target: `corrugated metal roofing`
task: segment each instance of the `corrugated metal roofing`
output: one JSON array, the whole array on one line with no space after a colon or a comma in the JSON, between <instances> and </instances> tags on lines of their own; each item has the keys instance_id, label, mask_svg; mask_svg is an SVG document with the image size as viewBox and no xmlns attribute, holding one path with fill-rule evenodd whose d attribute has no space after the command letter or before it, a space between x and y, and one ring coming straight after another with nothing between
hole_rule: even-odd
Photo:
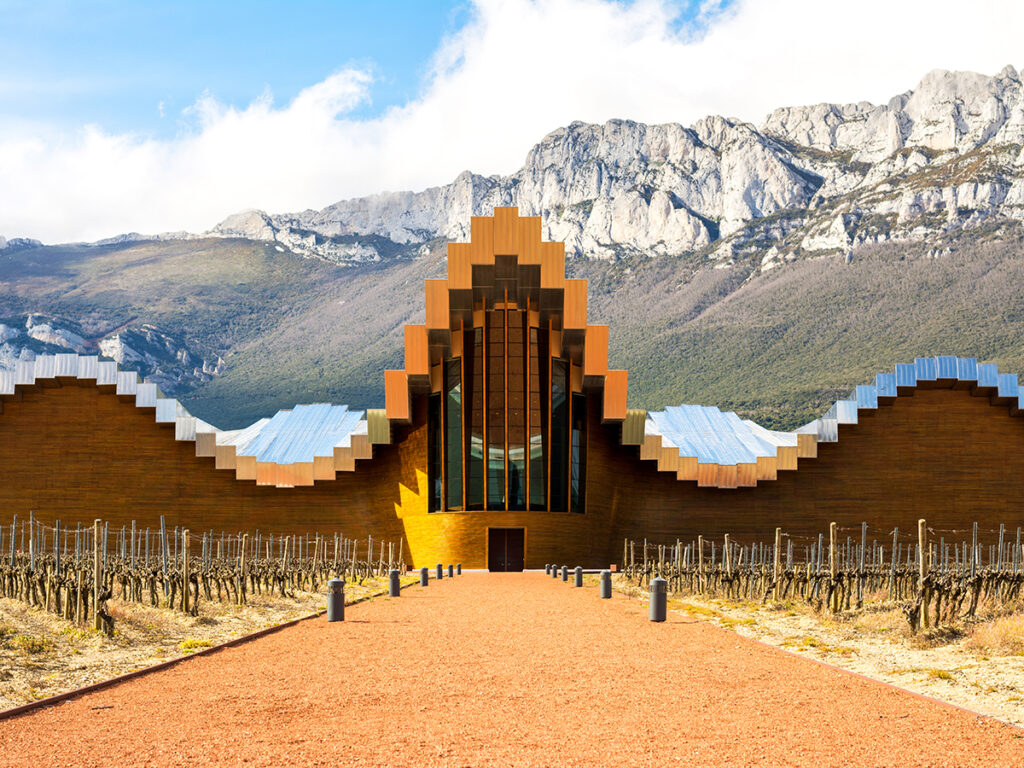
<instances>
[{"instance_id":1,"label":"corrugated metal roofing","mask_svg":"<svg viewBox=\"0 0 1024 768\"><path fill-rule=\"evenodd\" d=\"M648 414L647 434L660 435L663 444L677 447L681 456L697 458L699 463L730 466L742 463L755 463L758 457L776 456L778 445L797 445L796 433L772 432L750 421L742 420L734 412L723 412L717 407L693 405L668 407L663 412L652 412Z\"/></svg>"},{"instance_id":2,"label":"corrugated metal roofing","mask_svg":"<svg viewBox=\"0 0 1024 768\"><path fill-rule=\"evenodd\" d=\"M255 457L257 462L284 465L313 462L315 458L331 460L325 475L318 475L322 480L334 475L330 467L352 470L353 436L363 439L356 455L369 456L368 426L363 412L351 411L346 407L326 404L300 405L259 421L241 430L223 431L194 416L176 399L164 397L155 384L142 382L135 371L121 371L113 361L100 361L96 355L61 354L57 355L39 355L32 361L18 360L14 371L0 371L0 395L13 395L17 386L32 386L39 380L74 378L94 381L97 386L113 387L117 395L125 399L134 397L134 406L152 411L156 423L174 426L174 440L197 443L197 455L213 457L217 446L232 447L235 456ZM336 463L336 448L349 455ZM234 461L227 461L225 467L234 468ZM201 438L208 447L199 449Z\"/></svg>"},{"instance_id":3,"label":"corrugated metal roofing","mask_svg":"<svg viewBox=\"0 0 1024 768\"><path fill-rule=\"evenodd\" d=\"M1020 410L1024 410L1024 393L1015 374L999 373L995 364L978 364L976 359L951 356L918 358L911 364L896 364L892 373L879 373L874 377L875 385L858 385L847 398L836 401L823 416L791 432L777 432L766 429L749 420L742 420L734 413L724 413L714 407L687 405L666 408L663 412L648 412L644 436L657 437L662 447L677 447L680 458L697 459L698 464L725 466L754 462L759 458L778 456L778 448L798 446L798 435L813 435L818 442L837 442L839 424L858 424L860 410L877 410L880 398L895 398L901 389L916 387L922 382L940 382L945 385L960 382L987 389L996 397Z\"/></svg>"},{"instance_id":4,"label":"corrugated metal roofing","mask_svg":"<svg viewBox=\"0 0 1024 768\"><path fill-rule=\"evenodd\" d=\"M236 442L236 455L255 457L258 462L269 462L283 465L313 461L314 457L333 457L335 448L351 435L363 419L365 413L358 411L349 411L347 406L337 406L326 404L297 405L291 410L282 410L269 419L261 420L258 429L245 430L246 434Z\"/></svg>"}]
</instances>

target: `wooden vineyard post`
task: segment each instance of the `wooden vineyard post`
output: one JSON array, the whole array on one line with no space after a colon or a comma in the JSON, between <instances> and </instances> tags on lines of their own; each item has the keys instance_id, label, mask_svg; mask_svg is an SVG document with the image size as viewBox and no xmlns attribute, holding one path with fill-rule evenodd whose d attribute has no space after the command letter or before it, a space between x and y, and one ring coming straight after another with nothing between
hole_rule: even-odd
<instances>
[{"instance_id":1,"label":"wooden vineyard post","mask_svg":"<svg viewBox=\"0 0 1024 768\"><path fill-rule=\"evenodd\" d=\"M858 583L857 606L859 610L863 605L863 597L865 582L865 558L866 546L867 522L862 522L861 532L862 532L858 566Z\"/></svg>"},{"instance_id":2,"label":"wooden vineyard post","mask_svg":"<svg viewBox=\"0 0 1024 768\"><path fill-rule=\"evenodd\" d=\"M829 555L829 564L831 584L830 591L830 608L834 614L838 611L839 601L838 596L838 592L835 588L836 584L837 571L836 552L836 544L837 524L831 521L830 526Z\"/></svg>"},{"instance_id":3,"label":"wooden vineyard post","mask_svg":"<svg viewBox=\"0 0 1024 768\"><path fill-rule=\"evenodd\" d=\"M94 548L93 556L93 605L94 629L98 631L102 630L101 619L98 610L101 578L100 543L99 539L100 527L100 520L94 520L93 541Z\"/></svg>"},{"instance_id":4,"label":"wooden vineyard post","mask_svg":"<svg viewBox=\"0 0 1024 768\"><path fill-rule=\"evenodd\" d=\"M1017 527L1017 544L1014 545L1014 573L1020 573L1021 569L1021 529L1019 524ZM69 535L65 534L65 538Z\"/></svg>"},{"instance_id":5,"label":"wooden vineyard post","mask_svg":"<svg viewBox=\"0 0 1024 768\"><path fill-rule=\"evenodd\" d=\"M629 563L628 560L628 555L629 541L627 537L624 541L624 548L623 553L622 568L623 572L625 572Z\"/></svg>"},{"instance_id":6,"label":"wooden vineyard post","mask_svg":"<svg viewBox=\"0 0 1024 768\"><path fill-rule=\"evenodd\" d=\"M168 548L166 530L165 518L162 514L160 517L160 531L161 551L162 573L163 589L165 601L168 599Z\"/></svg>"},{"instance_id":7,"label":"wooden vineyard post","mask_svg":"<svg viewBox=\"0 0 1024 768\"><path fill-rule=\"evenodd\" d=\"M320 543L321 539L318 533L315 537L313 562L311 576L310 591L316 591L317 570L319 566L320 558ZM326 546L326 540L324 540L325 548Z\"/></svg>"},{"instance_id":8,"label":"wooden vineyard post","mask_svg":"<svg viewBox=\"0 0 1024 768\"><path fill-rule=\"evenodd\" d=\"M893 532L893 544L891 552L891 565L888 592L888 596L890 600L895 599L895 577L897 564L898 528L895 528Z\"/></svg>"},{"instance_id":9,"label":"wooden vineyard post","mask_svg":"<svg viewBox=\"0 0 1024 768\"><path fill-rule=\"evenodd\" d=\"M236 593L237 597L238 605L244 605L246 602L245 596L246 586L246 577L245 573L246 559L246 553L248 542L248 534L244 534L242 538L242 545L240 549L239 575L238 586Z\"/></svg>"},{"instance_id":10,"label":"wooden vineyard post","mask_svg":"<svg viewBox=\"0 0 1024 768\"><path fill-rule=\"evenodd\" d=\"M182 534L182 608L183 612L188 613L189 609L189 529L183 529Z\"/></svg>"},{"instance_id":11,"label":"wooden vineyard post","mask_svg":"<svg viewBox=\"0 0 1024 768\"><path fill-rule=\"evenodd\" d=\"M974 521L973 526L970 565L970 575L973 580L975 578L978 565L977 559L978 543L978 523Z\"/></svg>"},{"instance_id":12,"label":"wooden vineyard post","mask_svg":"<svg viewBox=\"0 0 1024 768\"><path fill-rule=\"evenodd\" d=\"M997 583L997 593L1001 599L1003 592L1003 583L1001 578L1003 569L1003 553L1004 541L1005 525L1001 523L999 530L997 553L997 564L996 568L999 579Z\"/></svg>"},{"instance_id":13,"label":"wooden vineyard post","mask_svg":"<svg viewBox=\"0 0 1024 768\"><path fill-rule=\"evenodd\" d=\"M926 554L927 533L926 532L926 519L919 519L918 524L918 567L919 571L918 588L921 601L922 601L920 613L920 628L927 629L929 625L928 608L929 596L925 588L925 581L928 571L928 560Z\"/></svg>"},{"instance_id":14,"label":"wooden vineyard post","mask_svg":"<svg viewBox=\"0 0 1024 768\"><path fill-rule=\"evenodd\" d=\"M703 575L704 571L703 564L703 536L698 536L698 574L697 579L698 593L703 594Z\"/></svg>"},{"instance_id":15,"label":"wooden vineyard post","mask_svg":"<svg viewBox=\"0 0 1024 768\"><path fill-rule=\"evenodd\" d=\"M778 585L780 576L780 556L781 534L781 527L776 527L775 532L775 536L773 558L773 591L772 596L773 600L778 601L779 591Z\"/></svg>"}]
</instances>

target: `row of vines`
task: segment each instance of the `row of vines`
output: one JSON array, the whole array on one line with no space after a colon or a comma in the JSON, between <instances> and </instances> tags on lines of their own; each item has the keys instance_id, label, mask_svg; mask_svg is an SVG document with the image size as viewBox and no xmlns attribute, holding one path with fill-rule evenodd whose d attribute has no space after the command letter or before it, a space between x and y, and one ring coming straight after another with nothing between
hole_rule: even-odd
<instances>
[{"instance_id":1,"label":"row of vines","mask_svg":"<svg viewBox=\"0 0 1024 768\"><path fill-rule=\"evenodd\" d=\"M331 578L338 577L361 582L370 577L385 575L392 567L406 571L404 541L396 544L371 536L358 540L336 533L262 534L258 531L225 533L209 531L198 534L183 528L168 529L162 516L159 528L141 528L134 522L112 530L109 523L97 520L91 525L62 526L59 521L50 527L32 516L0 525L0 595L52 612L78 624L89 624L111 636L115 623L106 606L113 598L173 609L197 616L202 600L246 604L250 594L278 594L286 598L298 591L315 592Z\"/></svg>"},{"instance_id":2,"label":"row of vines","mask_svg":"<svg viewBox=\"0 0 1024 768\"><path fill-rule=\"evenodd\" d=\"M828 532L812 536L790 535L778 528L772 541L739 541L729 535L716 539L700 537L690 542L658 543L624 540L623 558L625 577L644 587L656 576L666 580L669 591L682 594L761 601L795 599L806 600L819 610L841 611L862 608L867 595L900 604L913 630L973 617L985 601L1009 605L1019 600L1024 582L1024 544L1020 527L1011 535L1004 525L980 532L977 522L968 530L933 530L921 519L915 532L887 531L882 539L864 523L856 529L842 529L832 522Z\"/></svg>"}]
</instances>

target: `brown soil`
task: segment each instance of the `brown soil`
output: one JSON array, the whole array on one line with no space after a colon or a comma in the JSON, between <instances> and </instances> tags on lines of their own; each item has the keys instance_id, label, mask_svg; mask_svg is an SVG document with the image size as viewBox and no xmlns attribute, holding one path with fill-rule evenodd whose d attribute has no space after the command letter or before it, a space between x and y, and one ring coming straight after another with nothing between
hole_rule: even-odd
<instances>
[{"instance_id":1,"label":"brown soil","mask_svg":"<svg viewBox=\"0 0 1024 768\"><path fill-rule=\"evenodd\" d=\"M1007 766L1024 764L1024 731L788 654L678 613L663 624L648 623L643 603L620 596L602 602L593 588L578 590L539 574L472 574L406 590L400 599L376 599L348 609L345 623L304 622L274 634L0 724L0 765L150 766L193 765L532 766L679 765L846 766Z\"/></svg>"}]
</instances>

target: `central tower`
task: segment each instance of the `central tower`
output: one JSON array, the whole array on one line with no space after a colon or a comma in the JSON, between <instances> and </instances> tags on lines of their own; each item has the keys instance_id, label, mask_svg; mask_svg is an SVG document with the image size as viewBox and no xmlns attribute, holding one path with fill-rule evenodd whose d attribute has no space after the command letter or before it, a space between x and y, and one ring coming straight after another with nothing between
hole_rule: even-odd
<instances>
[{"instance_id":1,"label":"central tower","mask_svg":"<svg viewBox=\"0 0 1024 768\"><path fill-rule=\"evenodd\" d=\"M496 208L494 217L472 217L471 242L448 244L448 280L426 280L426 324L405 326L406 370L386 372L387 416L392 421L410 421L412 398L427 397L428 513L488 511L585 513L586 509L587 424L590 411L602 421L622 421L626 416L626 371L608 371L608 326L586 324L586 280L565 279L564 244L541 241L541 217L519 217L515 208Z\"/></svg>"},{"instance_id":2,"label":"central tower","mask_svg":"<svg viewBox=\"0 0 1024 768\"><path fill-rule=\"evenodd\" d=\"M463 320L451 333L452 344L432 377L428 414L430 511L495 510L542 510L583 512L585 507L586 395L582 390L582 366L563 345L564 334L559 312L541 312L538 290L523 289L516 278L518 266L515 256L498 256L494 271L502 286L498 294L487 292L475 299L470 325Z\"/></svg>"}]
</instances>

